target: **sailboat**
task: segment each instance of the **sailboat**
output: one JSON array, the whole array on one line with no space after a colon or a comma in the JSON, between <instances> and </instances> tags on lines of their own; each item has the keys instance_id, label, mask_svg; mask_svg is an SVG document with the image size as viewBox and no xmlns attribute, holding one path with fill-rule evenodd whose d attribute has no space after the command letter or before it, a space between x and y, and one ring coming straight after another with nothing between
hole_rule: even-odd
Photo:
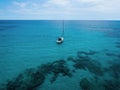
<instances>
[{"instance_id":1,"label":"sailboat","mask_svg":"<svg viewBox=\"0 0 120 90\"><path fill-rule=\"evenodd\" d=\"M63 26L62 30L63 28L61 36L56 40L57 44L61 44L64 40L64 36L63 38L64 34L64 19L62 22L62 28Z\"/></svg>"}]
</instances>

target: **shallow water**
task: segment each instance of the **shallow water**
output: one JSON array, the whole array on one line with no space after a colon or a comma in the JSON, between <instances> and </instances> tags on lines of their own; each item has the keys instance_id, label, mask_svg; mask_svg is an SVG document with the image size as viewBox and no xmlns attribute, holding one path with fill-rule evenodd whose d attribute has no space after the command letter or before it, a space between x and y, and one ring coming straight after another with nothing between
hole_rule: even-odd
<instances>
[{"instance_id":1,"label":"shallow water","mask_svg":"<svg viewBox=\"0 0 120 90\"><path fill-rule=\"evenodd\" d=\"M92 88L92 90L120 90L120 86L115 83L120 83L120 70L116 68L120 68L120 21L80 21L68 20L64 21L65 25L64 42L60 45L56 44L56 39L61 35L62 31L62 21L58 20L53 20L49 21L45 20L20 20L22 21L16 20L1 20L0 23L0 84L5 84L5 88L8 81L9 80L13 80L21 73L25 73L23 72L27 70L25 69L33 68L35 69L44 64L48 64L48 62L52 63L58 60L62 59L66 61L66 65L69 69L69 70L72 75L71 77L70 77L66 75L61 76L61 71L57 76L56 80L52 83L50 82L51 76L52 78L54 72L52 71L51 70L52 74L45 74L45 79L43 83L36 89L41 90L62 90L60 89L67 90L65 89L74 90L84 90L83 86L79 83L82 82L87 82L88 87L87 85L86 87ZM98 71L93 68L102 69L102 74L97 72ZM67 61L68 57L71 57L75 59L73 60L68 60ZM92 85L86 81L87 80L95 84L93 85ZM90 63L92 62L96 62L94 64ZM112 82L114 82L109 84L110 80ZM91 87L89 87L88 83L89 84L90 84ZM90 90L86 88L85 90L86 90ZM28 89L23 89L26 90L30 90ZM16 89L14 90L18 90L20 89ZM87 57L87 62L86 60ZM109 87L112 86L114 87Z\"/></svg>"}]
</instances>

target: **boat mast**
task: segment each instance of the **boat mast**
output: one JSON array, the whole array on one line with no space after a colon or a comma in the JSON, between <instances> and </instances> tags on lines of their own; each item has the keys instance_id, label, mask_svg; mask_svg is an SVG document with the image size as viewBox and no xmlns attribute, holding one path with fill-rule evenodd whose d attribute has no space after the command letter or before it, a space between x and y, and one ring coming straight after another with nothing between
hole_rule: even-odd
<instances>
[{"instance_id":1,"label":"boat mast","mask_svg":"<svg viewBox=\"0 0 120 90\"><path fill-rule=\"evenodd\" d=\"M64 35L64 20L62 20L62 30L63 28L62 33L62 38Z\"/></svg>"}]
</instances>

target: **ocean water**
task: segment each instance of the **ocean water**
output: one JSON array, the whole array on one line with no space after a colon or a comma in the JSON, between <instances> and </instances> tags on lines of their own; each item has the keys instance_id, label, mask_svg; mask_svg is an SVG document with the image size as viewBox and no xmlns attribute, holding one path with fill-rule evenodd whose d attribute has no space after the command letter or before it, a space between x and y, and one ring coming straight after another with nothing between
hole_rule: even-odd
<instances>
[{"instance_id":1,"label":"ocean water","mask_svg":"<svg viewBox=\"0 0 120 90\"><path fill-rule=\"evenodd\" d=\"M56 39L61 35L62 31L62 20L0 20L0 90L58 90L114 90L120 90L120 32L120 21L95 21L89 20L91 21L83 20L64 20L64 41L61 45L56 43Z\"/></svg>"}]
</instances>

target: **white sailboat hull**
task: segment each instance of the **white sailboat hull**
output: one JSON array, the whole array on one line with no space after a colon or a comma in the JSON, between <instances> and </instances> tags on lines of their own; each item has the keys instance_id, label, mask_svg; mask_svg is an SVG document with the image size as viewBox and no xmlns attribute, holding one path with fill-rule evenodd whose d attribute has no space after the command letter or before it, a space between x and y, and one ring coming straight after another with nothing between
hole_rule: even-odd
<instances>
[{"instance_id":1,"label":"white sailboat hull","mask_svg":"<svg viewBox=\"0 0 120 90\"><path fill-rule=\"evenodd\" d=\"M59 44L63 42L64 40L64 38L62 37L59 38L55 41Z\"/></svg>"}]
</instances>

